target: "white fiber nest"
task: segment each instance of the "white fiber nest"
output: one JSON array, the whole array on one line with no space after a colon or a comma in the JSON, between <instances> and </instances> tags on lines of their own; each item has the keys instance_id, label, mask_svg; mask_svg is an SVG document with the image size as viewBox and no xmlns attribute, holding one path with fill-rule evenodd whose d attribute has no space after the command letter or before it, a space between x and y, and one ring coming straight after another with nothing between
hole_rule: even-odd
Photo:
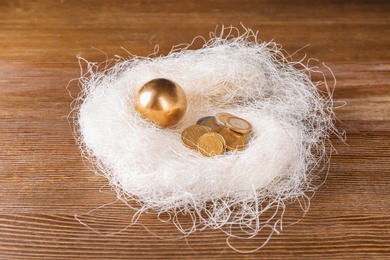
<instances>
[{"instance_id":1,"label":"white fiber nest","mask_svg":"<svg viewBox=\"0 0 390 260\"><path fill-rule=\"evenodd\" d=\"M309 199L305 194L316 189L312 182L326 165L330 154L329 134L334 131L331 92L324 82L312 83L310 76L314 71L300 62L292 62L290 57L275 42L258 42L256 34L247 29L244 34L234 36L234 28L223 29L219 36L214 33L201 49L190 50L188 46L173 49L167 56L142 57L132 56L128 60L120 59L110 68L100 70L97 64L87 62L88 67L79 80L83 91L74 103L75 132L84 156L96 165L96 172L104 174L122 201L137 201L139 213L152 210L157 213L188 214L192 216L193 224L191 228L182 228L178 222L174 224L186 234L208 227L225 231L229 237L235 237L234 228L242 229L248 237L253 237L265 227L271 227L270 234L281 229L280 215L275 214L292 201ZM204 157L199 152L189 149L182 144L180 136L182 130L204 116L214 115L220 112L227 112L248 120L253 126L253 133L247 149L213 157ZM168 78L180 84L187 95L188 109L183 119L176 125L170 128L159 128L140 116L135 109L135 95L143 84L154 78ZM320 93L317 87L322 83L328 92Z\"/></svg>"}]
</instances>

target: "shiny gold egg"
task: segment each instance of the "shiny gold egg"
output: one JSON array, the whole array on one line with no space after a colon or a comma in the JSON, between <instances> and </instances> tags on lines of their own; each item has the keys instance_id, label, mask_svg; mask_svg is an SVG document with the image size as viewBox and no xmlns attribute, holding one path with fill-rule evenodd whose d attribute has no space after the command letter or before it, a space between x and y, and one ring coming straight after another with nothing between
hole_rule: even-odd
<instances>
[{"instance_id":1,"label":"shiny gold egg","mask_svg":"<svg viewBox=\"0 0 390 260\"><path fill-rule=\"evenodd\" d=\"M184 91L180 85L171 80L163 78L158 78L150 81L143 85L139 90L136 105L136 110L145 118L162 127L168 127L178 123L185 113L187 108L187 99Z\"/></svg>"}]
</instances>

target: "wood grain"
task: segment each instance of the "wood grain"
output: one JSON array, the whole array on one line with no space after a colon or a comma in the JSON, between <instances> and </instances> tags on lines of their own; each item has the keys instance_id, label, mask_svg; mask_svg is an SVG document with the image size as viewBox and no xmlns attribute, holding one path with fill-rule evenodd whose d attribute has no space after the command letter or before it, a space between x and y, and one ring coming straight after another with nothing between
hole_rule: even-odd
<instances>
[{"instance_id":1,"label":"wood grain","mask_svg":"<svg viewBox=\"0 0 390 260\"><path fill-rule=\"evenodd\" d=\"M390 19L390 3L386 1L249 1L224 1L220 0L182 1L174 0L122 1L118 0L102 1L12 1L0 0L0 225L0 259L256 259L260 258L281 259L390 259ZM337 86L334 94L338 128L347 133L347 145L334 136L333 143L338 153L333 156L328 178L312 199L309 212L303 217L299 208L293 205L287 209L284 228L280 235L275 235L265 247L256 253L240 254L227 247L223 232L208 230L195 233L185 239L174 239L181 236L174 226L162 223L152 214L142 216L138 225L126 228L134 213L120 203L109 204L100 210L88 212L115 200L116 194L108 188L105 178L93 174L86 166L75 143L67 117L70 112L71 95L77 95L78 89L73 85L67 90L67 83L81 74L76 58L78 54L91 61L101 62L116 55L128 57L127 51L142 56L152 53L157 43L161 54L167 54L173 45L190 42L197 34L208 38L208 33L223 25L240 26L240 21L246 26L259 31L259 38L265 41L274 40L291 53L303 47L308 46L296 54L297 59L304 56L316 58L331 68L337 79ZM239 243L239 248L245 250L256 248L262 240L258 238ZM75 219L74 214L101 234L85 227ZM296 225L287 225L299 219Z\"/></svg>"}]
</instances>

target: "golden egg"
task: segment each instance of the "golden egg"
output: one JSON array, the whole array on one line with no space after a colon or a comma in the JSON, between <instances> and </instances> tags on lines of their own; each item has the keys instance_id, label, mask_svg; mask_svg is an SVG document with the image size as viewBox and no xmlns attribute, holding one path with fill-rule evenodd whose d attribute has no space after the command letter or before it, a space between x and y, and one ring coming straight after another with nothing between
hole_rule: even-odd
<instances>
[{"instance_id":1,"label":"golden egg","mask_svg":"<svg viewBox=\"0 0 390 260\"><path fill-rule=\"evenodd\" d=\"M178 123L185 113L187 108L187 99L184 91L181 86L173 81L163 78L158 78L150 81L143 85L139 91L136 103L136 110L145 118L162 127L168 127Z\"/></svg>"}]
</instances>

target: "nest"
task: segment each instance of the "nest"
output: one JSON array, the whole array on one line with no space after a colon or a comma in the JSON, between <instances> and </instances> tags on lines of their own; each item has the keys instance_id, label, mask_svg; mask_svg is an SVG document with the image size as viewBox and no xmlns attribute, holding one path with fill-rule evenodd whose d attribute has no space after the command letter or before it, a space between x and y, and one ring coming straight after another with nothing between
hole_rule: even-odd
<instances>
[{"instance_id":1,"label":"nest","mask_svg":"<svg viewBox=\"0 0 390 260\"><path fill-rule=\"evenodd\" d=\"M140 213L152 210L158 214L167 213L174 216L178 214L190 214L194 224L189 228L182 228L179 222L174 224L186 235L205 228L219 229L227 233L227 238L238 237L234 230L244 231L242 238L252 238L266 227L270 227L269 235L281 229L281 215L276 212L283 212L287 204L297 200L309 200L308 193L318 188L313 183L329 162L328 158L332 150L329 140L330 133L335 132L332 96L325 79L320 82L311 82L311 75L315 71L300 62L294 62L275 42L260 42L253 31L247 30L242 34L237 33L234 28L226 28L219 35L211 32L209 40L205 40L202 49L190 50L191 45L176 47L166 56L137 57L133 55L127 59L118 59L111 68L100 69L99 65L80 59L88 65L79 81L82 91L73 104L74 130L83 155L96 166L96 173L104 175L122 201L136 201L140 207L133 207ZM232 151L216 157L205 157L183 145L180 137L181 131L201 117L220 112L227 112L246 119L252 123L253 134L246 149L242 151ZM153 78L168 78L180 84L186 93L188 101L187 112L182 120L172 128L161 128L142 118L135 109L135 96L141 86ZM326 91L321 93L317 88L322 84ZM174 222L179 220L172 216Z\"/></svg>"}]
</instances>

